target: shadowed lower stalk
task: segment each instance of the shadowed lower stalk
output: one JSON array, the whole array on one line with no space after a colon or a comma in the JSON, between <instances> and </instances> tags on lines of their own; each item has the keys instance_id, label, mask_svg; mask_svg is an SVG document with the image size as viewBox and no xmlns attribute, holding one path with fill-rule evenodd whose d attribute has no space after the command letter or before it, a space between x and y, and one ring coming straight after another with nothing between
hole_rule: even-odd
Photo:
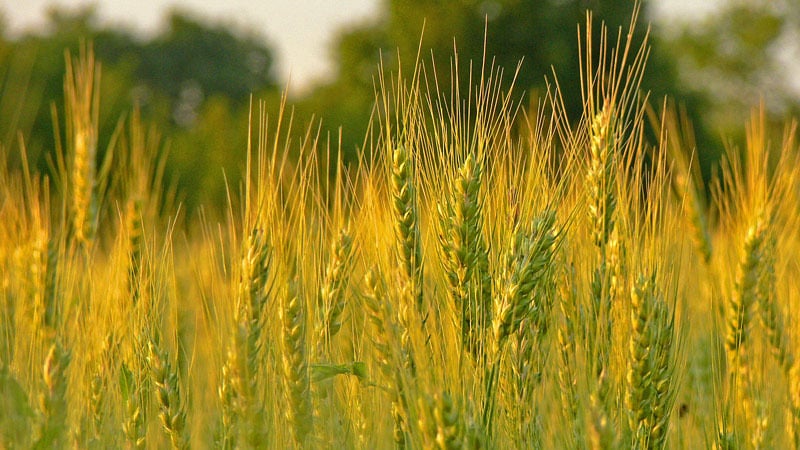
<instances>
[{"instance_id":1,"label":"shadowed lower stalk","mask_svg":"<svg viewBox=\"0 0 800 450\"><path fill-rule=\"evenodd\" d=\"M563 436L563 446L573 449L582 438L583 434L582 430L583 422L579 416L579 399L577 389L577 380L576 359L577 355L576 344L577 333L575 324L578 314L576 306L577 295L574 291L576 284L574 270L566 274L564 280L560 282L559 291L559 307L562 318L557 334L557 341L559 352L559 360L557 376L559 391L559 398L564 421L572 425L570 433Z\"/></svg>"}]
</instances>

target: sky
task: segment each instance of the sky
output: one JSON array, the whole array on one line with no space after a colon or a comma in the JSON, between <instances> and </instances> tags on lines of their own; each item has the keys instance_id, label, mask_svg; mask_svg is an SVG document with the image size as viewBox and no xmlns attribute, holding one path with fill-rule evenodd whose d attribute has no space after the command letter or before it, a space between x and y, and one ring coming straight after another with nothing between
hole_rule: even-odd
<instances>
[{"instance_id":1,"label":"sky","mask_svg":"<svg viewBox=\"0 0 800 450\"><path fill-rule=\"evenodd\" d=\"M94 0L0 0L0 9L13 35L24 30L43 26L48 8L55 4L68 8L76 8L88 4L95 4L101 21L105 23L118 24L140 33L154 32L161 27L168 11L174 7L191 12L201 18L223 23L228 23L265 37L276 53L279 75L284 82L290 79L288 89L297 92L330 73L329 51L335 31L347 25L366 21L378 14L380 0ZM692 0L654 0L651 5L659 17L667 21L677 18L697 17L710 12L717 1L699 2Z\"/></svg>"}]
</instances>

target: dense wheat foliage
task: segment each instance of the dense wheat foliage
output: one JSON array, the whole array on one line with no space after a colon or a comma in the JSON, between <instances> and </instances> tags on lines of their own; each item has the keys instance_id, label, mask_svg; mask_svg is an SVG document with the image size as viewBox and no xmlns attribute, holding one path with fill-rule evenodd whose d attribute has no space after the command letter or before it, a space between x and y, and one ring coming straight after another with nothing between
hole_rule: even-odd
<instances>
[{"instance_id":1,"label":"dense wheat foliage","mask_svg":"<svg viewBox=\"0 0 800 450\"><path fill-rule=\"evenodd\" d=\"M631 30L592 32L589 17L582 41L583 117L565 117L557 86L529 111L514 93L499 88L509 74L487 62L463 67L455 58L448 90L439 89L440 73L420 62L415 73L378 74L374 120L358 165L345 167L314 129L297 130L287 109L269 118L258 103L252 109L245 180L230 180L228 217L181 217L181 210L161 181L164 142L133 113L122 119L104 159L95 165L100 68L89 49L68 60L65 105L57 105L55 121L65 123L51 174L33 173L26 167L25 140L0 152L0 448L619 448L800 448L800 362L796 353L800 266L793 262L800 251L800 170L794 124L773 138L760 110L754 111L743 146L731 146L718 178L707 189L698 175L690 127L673 109L639 91L648 53L646 42L630 42ZM7 161L18 151L23 167L12 169Z\"/></svg>"}]
</instances>

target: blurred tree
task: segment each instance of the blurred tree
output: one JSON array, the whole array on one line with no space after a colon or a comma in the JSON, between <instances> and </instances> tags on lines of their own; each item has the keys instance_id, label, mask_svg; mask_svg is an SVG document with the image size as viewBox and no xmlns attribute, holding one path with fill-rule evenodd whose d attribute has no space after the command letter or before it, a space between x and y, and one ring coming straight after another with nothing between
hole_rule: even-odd
<instances>
[{"instance_id":1,"label":"blurred tree","mask_svg":"<svg viewBox=\"0 0 800 450\"><path fill-rule=\"evenodd\" d=\"M175 113L178 122L184 121L181 112L198 97L222 95L238 104L245 103L252 93L277 86L272 72L273 54L263 43L263 39L255 36L239 36L233 33L230 26L210 26L192 19L185 13L173 12L169 15L167 28L142 48L142 59L136 70L137 79L142 81L155 91L166 94L177 106Z\"/></svg>"},{"instance_id":2,"label":"blurred tree","mask_svg":"<svg viewBox=\"0 0 800 450\"><path fill-rule=\"evenodd\" d=\"M93 5L74 10L50 9L46 28L29 31L13 40L0 33L0 86L3 90L0 100L0 142L8 146L19 129L24 135L35 165L45 171L55 146L50 104L58 105L63 128L63 80L65 72L65 49L75 55L81 42L91 42L101 66L101 95L98 158L102 158L118 121L129 112L133 104L140 106L145 120L156 123L170 141L170 158L167 165L167 181L178 187L177 196L191 212L200 202L209 202L222 209L225 203L224 170L231 180L238 180L246 147L247 113L251 94L275 97L276 87L272 52L262 37L235 32L232 27L204 23L182 12L172 12L165 28L156 35L143 40L127 30L99 23Z\"/></svg>"},{"instance_id":3,"label":"blurred tree","mask_svg":"<svg viewBox=\"0 0 800 450\"><path fill-rule=\"evenodd\" d=\"M713 101L701 117L702 125L722 135L739 139L743 137L743 124L750 114L750 109L763 100L773 121L782 122L787 115L797 115L800 111L800 84L796 75L800 67L800 2L785 0L780 1L760 0L727 0L719 5L719 9L697 22L684 24L679 33L668 38L681 69L683 83Z\"/></svg>"},{"instance_id":4,"label":"blurred tree","mask_svg":"<svg viewBox=\"0 0 800 450\"><path fill-rule=\"evenodd\" d=\"M334 56L338 68L332 82L319 87L301 104L304 111L324 111L324 129L334 135L340 125L343 129L343 150L347 159L353 159L364 135L367 114L373 103L373 81L381 54L386 68L396 67L398 50L405 74L412 70L422 35L422 60L432 57L442 88L447 89L454 44L460 61L460 78L465 80L470 61L480 63L484 50L484 30L487 30L486 55L506 71L506 88L511 80L511 73L520 60L525 60L516 81L517 93L543 93L546 89L545 77L550 77L554 70L558 77L568 114L577 121L583 109L581 101L577 26L585 24L587 10L592 10L595 23L604 22L614 35L619 26L626 30L632 15L634 1L602 2L598 0L509 0L434 2L427 0L383 0L383 15L375 22L353 28L340 34ZM673 55L663 47L656 37L650 36L651 51L643 87L657 103L667 94L680 99L694 113L700 101L678 87ZM636 31L641 42L648 31L646 7ZM599 25L592 29L599 34Z\"/></svg>"}]
</instances>

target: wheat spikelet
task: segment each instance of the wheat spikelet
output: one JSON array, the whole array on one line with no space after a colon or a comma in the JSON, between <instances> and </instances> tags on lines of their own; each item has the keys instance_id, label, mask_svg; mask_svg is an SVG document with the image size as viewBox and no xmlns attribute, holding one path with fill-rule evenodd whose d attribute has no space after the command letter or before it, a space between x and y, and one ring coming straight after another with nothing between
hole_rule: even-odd
<instances>
[{"instance_id":1,"label":"wheat spikelet","mask_svg":"<svg viewBox=\"0 0 800 450\"><path fill-rule=\"evenodd\" d=\"M384 300L376 269L370 269L365 275L364 281L366 288L364 303L368 313L368 319L371 326L373 347L376 351L377 362L380 369L387 378L391 378L391 371L394 366L390 344L392 339L389 328L389 318L391 314L387 309L390 307Z\"/></svg>"},{"instance_id":2,"label":"wheat spikelet","mask_svg":"<svg viewBox=\"0 0 800 450\"><path fill-rule=\"evenodd\" d=\"M295 276L288 284L287 291L283 297L280 312L282 325L283 372L289 404L287 414L292 427L293 436L296 445L301 448L305 445L306 440L312 429L312 411L310 393L310 382L308 366L306 342L306 325L304 301L299 290L298 280Z\"/></svg>"},{"instance_id":3,"label":"wheat spikelet","mask_svg":"<svg viewBox=\"0 0 800 450\"><path fill-rule=\"evenodd\" d=\"M263 326L264 309L268 301L269 293L268 279L270 271L271 255L264 230L255 227L250 233L246 241L245 252L242 258L242 269L239 297L239 324L245 327L247 331L246 348L247 390L250 402L255 400L262 348L261 337Z\"/></svg>"},{"instance_id":4,"label":"wheat spikelet","mask_svg":"<svg viewBox=\"0 0 800 450\"><path fill-rule=\"evenodd\" d=\"M226 354L226 360L222 367L221 379L217 390L217 394L220 402L220 429L217 443L219 447L228 450L237 448L240 418L245 411L246 399L246 393L243 384L242 373L246 364L240 356L246 340L246 330L241 325L237 325L230 345Z\"/></svg>"},{"instance_id":5,"label":"wheat spikelet","mask_svg":"<svg viewBox=\"0 0 800 450\"><path fill-rule=\"evenodd\" d=\"M679 195L684 198L683 207L684 214L689 220L691 227L693 241L703 259L706 264L710 263L713 249L707 220L705 210L705 201L701 198L698 187L695 181L687 175L688 169L683 172L678 174L674 177Z\"/></svg>"},{"instance_id":6,"label":"wheat spikelet","mask_svg":"<svg viewBox=\"0 0 800 450\"><path fill-rule=\"evenodd\" d=\"M128 235L128 276L127 280L129 293L131 300L134 305L139 302L140 292L140 281L143 261L144 243L144 229L142 220L143 206L141 200L129 200L126 211Z\"/></svg>"},{"instance_id":7,"label":"wheat spikelet","mask_svg":"<svg viewBox=\"0 0 800 450\"><path fill-rule=\"evenodd\" d=\"M595 449L608 449L617 447L616 442L617 437L614 433L614 427L607 411L606 400L608 393L608 382L606 372L602 372L597 378L596 385L589 394L588 401L588 421L586 429L587 438L590 448Z\"/></svg>"},{"instance_id":8,"label":"wheat spikelet","mask_svg":"<svg viewBox=\"0 0 800 450\"><path fill-rule=\"evenodd\" d=\"M769 235L764 241L763 261L758 283L758 293L760 318L773 355L777 362L788 376L790 371L794 364L794 355L791 351L791 347L785 331L783 316L776 302L775 287L775 262L777 250L777 245L774 235Z\"/></svg>"}]
</instances>

